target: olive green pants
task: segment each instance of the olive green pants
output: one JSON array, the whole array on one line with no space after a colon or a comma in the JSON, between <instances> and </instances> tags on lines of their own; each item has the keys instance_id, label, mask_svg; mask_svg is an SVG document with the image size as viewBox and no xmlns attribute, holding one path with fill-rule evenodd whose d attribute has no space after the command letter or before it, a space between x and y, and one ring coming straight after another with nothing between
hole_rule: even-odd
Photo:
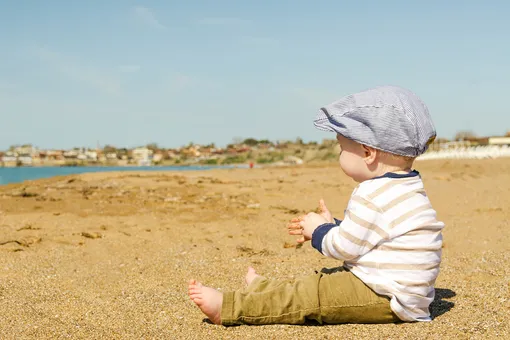
<instances>
[{"instance_id":1,"label":"olive green pants","mask_svg":"<svg viewBox=\"0 0 510 340\"><path fill-rule=\"evenodd\" d=\"M333 269L324 269L319 273L290 281L269 280L263 277L258 277L247 287L237 291L224 293L221 315L222 325L255 324L303 324L309 321L314 320L321 324L358 323L391 323L400 321L390 308L390 302L389 298L377 294L349 271L342 267Z\"/></svg>"}]
</instances>

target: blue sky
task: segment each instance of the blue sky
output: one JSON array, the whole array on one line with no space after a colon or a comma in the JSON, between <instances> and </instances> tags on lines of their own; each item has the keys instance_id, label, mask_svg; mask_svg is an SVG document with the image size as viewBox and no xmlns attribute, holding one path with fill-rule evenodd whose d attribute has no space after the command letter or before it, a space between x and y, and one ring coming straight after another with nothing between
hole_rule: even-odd
<instances>
[{"instance_id":1,"label":"blue sky","mask_svg":"<svg viewBox=\"0 0 510 340\"><path fill-rule=\"evenodd\" d=\"M306 141L335 137L313 128L313 118L319 108L346 94L385 84L398 85L412 89L426 102L433 117L439 136L452 138L457 130L472 130L479 135L501 135L510 129L509 89L510 69L510 46L508 42L510 1L301 1L220 1L55 1L0 1L0 150L14 144L31 143L44 148L62 148L111 144L124 147L132 147L154 142L167 147L177 147L191 142L224 145L236 138L294 139L299 136Z\"/></svg>"}]
</instances>

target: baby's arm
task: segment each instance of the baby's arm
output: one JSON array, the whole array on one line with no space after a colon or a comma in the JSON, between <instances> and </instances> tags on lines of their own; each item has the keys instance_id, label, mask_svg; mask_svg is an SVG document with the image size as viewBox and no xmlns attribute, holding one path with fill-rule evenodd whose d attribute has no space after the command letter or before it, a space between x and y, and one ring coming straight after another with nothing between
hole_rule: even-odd
<instances>
[{"instance_id":1,"label":"baby's arm","mask_svg":"<svg viewBox=\"0 0 510 340\"><path fill-rule=\"evenodd\" d=\"M312 238L312 246L326 256L336 258L342 260L352 260L365 254L373 248L383 240L389 238L388 234L384 229L384 222L382 217L382 213L373 203L362 197L355 196L351 200L345 214L345 219L338 225L331 223L326 223L315 229Z\"/></svg>"}]
</instances>

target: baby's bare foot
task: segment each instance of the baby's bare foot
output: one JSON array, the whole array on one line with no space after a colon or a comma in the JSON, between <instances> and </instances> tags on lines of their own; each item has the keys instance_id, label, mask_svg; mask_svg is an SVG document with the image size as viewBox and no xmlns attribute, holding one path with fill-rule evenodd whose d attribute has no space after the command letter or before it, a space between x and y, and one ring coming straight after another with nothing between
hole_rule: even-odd
<instances>
[{"instance_id":1,"label":"baby's bare foot","mask_svg":"<svg viewBox=\"0 0 510 340\"><path fill-rule=\"evenodd\" d=\"M251 283L255 278L261 276L257 274L254 268L250 267L248 267L248 270L245 278L247 285L250 285Z\"/></svg>"},{"instance_id":2,"label":"baby's bare foot","mask_svg":"<svg viewBox=\"0 0 510 340\"><path fill-rule=\"evenodd\" d=\"M212 288L204 286L199 282L195 280L190 280L188 288L188 294L192 300L211 321L216 324L221 324L221 310L223 299L223 294L220 292Z\"/></svg>"}]
</instances>

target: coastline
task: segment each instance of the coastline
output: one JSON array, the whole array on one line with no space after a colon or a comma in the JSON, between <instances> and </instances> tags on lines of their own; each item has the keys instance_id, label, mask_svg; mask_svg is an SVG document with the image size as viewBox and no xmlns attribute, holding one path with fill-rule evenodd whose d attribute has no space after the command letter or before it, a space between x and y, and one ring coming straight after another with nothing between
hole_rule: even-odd
<instances>
[{"instance_id":1,"label":"coastline","mask_svg":"<svg viewBox=\"0 0 510 340\"><path fill-rule=\"evenodd\" d=\"M32 181L44 178L50 178L58 176L75 175L86 173L101 173L124 172L176 172L199 171L207 171L217 169L248 168L247 166L233 165L173 165L169 166L81 166L77 167L55 166L39 166L8 168L0 168L0 186L15 183L21 183L25 181Z\"/></svg>"}]
</instances>

